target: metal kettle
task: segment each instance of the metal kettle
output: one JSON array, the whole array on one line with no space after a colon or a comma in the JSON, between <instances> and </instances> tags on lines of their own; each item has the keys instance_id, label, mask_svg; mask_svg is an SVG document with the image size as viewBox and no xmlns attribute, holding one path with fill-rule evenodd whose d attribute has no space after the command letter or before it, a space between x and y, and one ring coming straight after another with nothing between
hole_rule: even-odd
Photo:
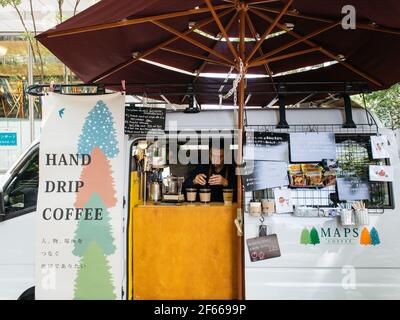
<instances>
[{"instance_id":1,"label":"metal kettle","mask_svg":"<svg viewBox=\"0 0 400 320\"><path fill-rule=\"evenodd\" d=\"M150 183L150 201L157 202L161 201L162 197L162 190L160 182L158 182L157 180Z\"/></svg>"}]
</instances>

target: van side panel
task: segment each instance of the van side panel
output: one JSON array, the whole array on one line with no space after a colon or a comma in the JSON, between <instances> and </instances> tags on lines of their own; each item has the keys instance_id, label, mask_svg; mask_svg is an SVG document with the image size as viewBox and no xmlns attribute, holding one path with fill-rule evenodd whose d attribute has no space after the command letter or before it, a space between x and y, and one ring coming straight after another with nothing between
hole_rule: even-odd
<instances>
[{"instance_id":1,"label":"van side panel","mask_svg":"<svg viewBox=\"0 0 400 320\"><path fill-rule=\"evenodd\" d=\"M369 214L369 225L365 226L344 228L340 225L339 218L317 218L295 217L289 214L276 214L265 219L269 234L277 234L282 256L278 258L255 262L250 261L245 243L245 265L246 299L398 299L400 295L400 239L399 235L400 221L399 199L400 165L395 138L390 130L380 129L381 133L385 134L391 140L391 164L394 168L395 176L393 184L394 209L385 209L383 213ZM258 233L259 219L245 215L245 239L256 237ZM302 244L300 240L302 232L306 227L309 231L315 228L318 234L320 243L310 244ZM360 235L364 232L371 234L374 227L379 237L379 242L376 237L370 244L365 244Z\"/></svg>"},{"instance_id":2,"label":"van side panel","mask_svg":"<svg viewBox=\"0 0 400 320\"><path fill-rule=\"evenodd\" d=\"M4 221L0 223L0 242L1 246L0 259L0 299L18 299L21 294L29 288L35 285L35 276L34 272L35 260L35 222L36 213L33 212L16 218Z\"/></svg>"}]
</instances>

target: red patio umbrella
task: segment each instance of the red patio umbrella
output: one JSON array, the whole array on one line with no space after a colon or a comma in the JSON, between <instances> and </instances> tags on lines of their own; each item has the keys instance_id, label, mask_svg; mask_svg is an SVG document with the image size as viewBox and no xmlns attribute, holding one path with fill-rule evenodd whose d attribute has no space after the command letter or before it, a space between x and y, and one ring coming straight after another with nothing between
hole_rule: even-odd
<instances>
[{"instance_id":1,"label":"red patio umbrella","mask_svg":"<svg viewBox=\"0 0 400 320\"><path fill-rule=\"evenodd\" d=\"M239 129L243 129L243 112L245 103L246 79L247 74L264 75L274 88L276 82L305 81L366 81L373 90L386 88L399 81L400 73L398 54L400 46L400 3L396 0L367 1L361 0L194 0L103 0L76 16L38 36L39 41L51 51L86 83L117 83L125 79L128 93L135 84L168 83L220 85L223 80L207 80L203 74L212 73L226 74L234 68L236 74L240 73L238 87ZM342 8L351 4L356 10L356 29L345 30L342 26ZM273 97L263 96L253 96L247 103L258 105L266 103ZM219 100L219 96L199 95L199 103L214 103ZM239 177L238 201L241 206L241 182ZM239 156L243 146L240 140Z\"/></svg>"}]
</instances>

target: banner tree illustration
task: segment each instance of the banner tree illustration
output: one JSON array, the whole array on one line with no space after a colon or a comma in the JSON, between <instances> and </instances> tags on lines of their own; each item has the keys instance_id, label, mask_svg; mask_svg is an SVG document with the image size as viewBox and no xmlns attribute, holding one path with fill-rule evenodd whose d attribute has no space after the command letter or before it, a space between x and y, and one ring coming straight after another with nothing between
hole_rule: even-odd
<instances>
[{"instance_id":1,"label":"banner tree illustration","mask_svg":"<svg viewBox=\"0 0 400 320\"><path fill-rule=\"evenodd\" d=\"M115 299L116 295L111 272L107 256L111 255L116 251L111 223L112 218L108 209L114 207L117 201L110 160L118 155L119 151L114 121L112 115L104 101L98 101L86 118L79 138L78 149L78 154L91 154L91 163L83 168L81 174L81 181L85 184L76 195L75 208L92 208L95 216L101 214L101 219L86 220L82 219L77 222L74 238L74 245L73 254L79 257L82 266L77 272L75 280L74 299Z\"/></svg>"}]
</instances>

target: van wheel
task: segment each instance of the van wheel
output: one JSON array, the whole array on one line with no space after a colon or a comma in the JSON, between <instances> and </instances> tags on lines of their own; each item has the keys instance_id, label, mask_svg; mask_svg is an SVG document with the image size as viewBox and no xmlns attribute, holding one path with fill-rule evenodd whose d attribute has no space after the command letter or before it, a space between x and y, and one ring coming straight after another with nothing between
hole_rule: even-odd
<instances>
[{"instance_id":1,"label":"van wheel","mask_svg":"<svg viewBox=\"0 0 400 320\"><path fill-rule=\"evenodd\" d=\"M21 296L17 299L20 300L35 300L35 287L31 287L21 294Z\"/></svg>"}]
</instances>

